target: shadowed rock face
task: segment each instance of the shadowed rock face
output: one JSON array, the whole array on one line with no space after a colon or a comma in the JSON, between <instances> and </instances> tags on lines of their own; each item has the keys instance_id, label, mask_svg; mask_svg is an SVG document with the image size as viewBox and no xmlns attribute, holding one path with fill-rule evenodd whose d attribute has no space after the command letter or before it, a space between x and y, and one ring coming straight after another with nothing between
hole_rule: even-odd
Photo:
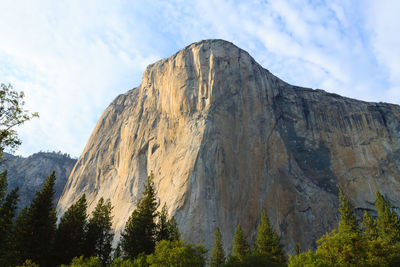
<instances>
[{"instance_id":1,"label":"shadowed rock face","mask_svg":"<svg viewBox=\"0 0 400 267\"><path fill-rule=\"evenodd\" d=\"M55 190L55 203L57 203L67 181L69 175L76 162L77 161L64 154L39 152L41 153L36 153L26 158L4 153L3 157L0 161L0 170L7 170L8 191L10 191L16 187L19 187L19 196L18 210L20 210L26 206L29 206L32 200L36 195L36 191L40 190L48 177L52 173L53 169L56 173Z\"/></svg>"},{"instance_id":2,"label":"shadowed rock face","mask_svg":"<svg viewBox=\"0 0 400 267\"><path fill-rule=\"evenodd\" d=\"M249 240L253 242L261 212L265 208L287 251L293 251L296 242L304 249L314 247L316 239L337 225L338 187L342 188L358 211L374 209L375 192L378 188L395 206L400 207L400 107L395 105L362 102L317 90L297 87L287 84L256 63L251 56L231 43L221 40L206 40L191 45L172 56L147 67L140 86L117 97L105 111L96 126L69 179L58 205L59 212L63 212L85 192L89 202L89 210L93 209L100 197L110 198L114 206L114 226L117 231L123 227L141 195L148 175L153 171L155 175L155 183L160 204L166 202L170 216L175 216L184 240L203 243L211 248L214 228L220 226L225 247L229 250L235 227L240 223Z\"/></svg>"}]
</instances>

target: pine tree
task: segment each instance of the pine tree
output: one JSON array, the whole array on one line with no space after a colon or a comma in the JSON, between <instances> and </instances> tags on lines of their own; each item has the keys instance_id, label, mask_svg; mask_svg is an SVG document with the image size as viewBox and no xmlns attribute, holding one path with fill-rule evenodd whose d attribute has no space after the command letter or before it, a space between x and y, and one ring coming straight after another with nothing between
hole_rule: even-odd
<instances>
[{"instance_id":1,"label":"pine tree","mask_svg":"<svg viewBox=\"0 0 400 267\"><path fill-rule=\"evenodd\" d=\"M270 261L280 264L285 264L286 262L285 256L278 236L271 226L268 218L265 211L263 211L260 222L258 226L256 242L256 251L258 254L266 256Z\"/></svg>"},{"instance_id":2,"label":"pine tree","mask_svg":"<svg viewBox=\"0 0 400 267\"><path fill-rule=\"evenodd\" d=\"M29 208L22 210L16 220L14 232L14 240L16 259L17 263L21 263L28 259L29 259L43 266L47 266L50 261L50 256L51 246L53 241L56 228L56 213L53 201L54 193L55 173L54 171L47 179L41 190L37 192Z\"/></svg>"},{"instance_id":3,"label":"pine tree","mask_svg":"<svg viewBox=\"0 0 400 267\"><path fill-rule=\"evenodd\" d=\"M84 245L84 253L85 257L98 257L104 267L111 261L112 243L111 245L114 235L114 234L111 228L112 226L112 218L111 214L112 210L111 202L108 200L106 201L102 198L100 198L87 224Z\"/></svg>"},{"instance_id":4,"label":"pine tree","mask_svg":"<svg viewBox=\"0 0 400 267\"><path fill-rule=\"evenodd\" d=\"M170 220L168 220L167 209L165 202L163 206L163 207L158 217L157 229L156 234L156 242L158 242L162 240L167 240L171 241L180 239L180 236L178 228L174 218L173 216Z\"/></svg>"},{"instance_id":5,"label":"pine tree","mask_svg":"<svg viewBox=\"0 0 400 267\"><path fill-rule=\"evenodd\" d=\"M339 210L341 218L339 222L339 230L340 232L347 231L356 232L360 232L357 222L351 207L347 198L341 188L339 191Z\"/></svg>"},{"instance_id":6,"label":"pine tree","mask_svg":"<svg viewBox=\"0 0 400 267\"><path fill-rule=\"evenodd\" d=\"M0 174L0 206L3 201L4 201L7 191L7 170L6 170L1 173Z\"/></svg>"},{"instance_id":7,"label":"pine tree","mask_svg":"<svg viewBox=\"0 0 400 267\"><path fill-rule=\"evenodd\" d=\"M53 248L54 265L66 264L70 263L73 258L81 256L83 253L83 249L85 233L85 229L87 221L87 204L85 195L83 195L77 202L70 206L61 219L56 232L54 245Z\"/></svg>"},{"instance_id":8,"label":"pine tree","mask_svg":"<svg viewBox=\"0 0 400 267\"><path fill-rule=\"evenodd\" d=\"M341 220L340 218L338 230L335 229L329 233L325 234L321 239L317 241L318 247L315 254L316 257L323 262L315 265L320 266L365 266L367 250L367 243L358 226L354 215L347 199L342 190L339 190L339 209ZM306 253L302 253L299 255L309 255Z\"/></svg>"},{"instance_id":9,"label":"pine tree","mask_svg":"<svg viewBox=\"0 0 400 267\"><path fill-rule=\"evenodd\" d=\"M236 229L233 240L233 248L232 252L233 256L240 260L241 261L250 253L250 249L240 225L239 223Z\"/></svg>"},{"instance_id":10,"label":"pine tree","mask_svg":"<svg viewBox=\"0 0 400 267\"><path fill-rule=\"evenodd\" d=\"M174 217L172 217L168 222L167 224L168 234L169 235L168 240L173 241L180 240L180 234L177 223L176 222Z\"/></svg>"},{"instance_id":11,"label":"pine tree","mask_svg":"<svg viewBox=\"0 0 400 267\"><path fill-rule=\"evenodd\" d=\"M298 254L302 253L300 246L297 242L295 245L295 255L300 255Z\"/></svg>"},{"instance_id":12,"label":"pine tree","mask_svg":"<svg viewBox=\"0 0 400 267\"><path fill-rule=\"evenodd\" d=\"M378 231L376 221L367 211L365 211L363 217L362 226L363 224L364 229L364 233L368 240L376 240L378 236Z\"/></svg>"},{"instance_id":13,"label":"pine tree","mask_svg":"<svg viewBox=\"0 0 400 267\"><path fill-rule=\"evenodd\" d=\"M5 194L7 190L7 183L6 178L7 172L5 171L0 174L0 266L5 266L9 265L8 260L12 251L12 239L11 232L13 224L13 220L15 216L19 195L18 194L18 188L13 189L7 196Z\"/></svg>"},{"instance_id":14,"label":"pine tree","mask_svg":"<svg viewBox=\"0 0 400 267\"><path fill-rule=\"evenodd\" d=\"M378 213L377 222L378 235L391 244L394 244L400 241L400 227L399 220L396 213L391 209L390 204L380 193L378 190L376 193L376 201L375 205L377 209Z\"/></svg>"},{"instance_id":15,"label":"pine tree","mask_svg":"<svg viewBox=\"0 0 400 267\"><path fill-rule=\"evenodd\" d=\"M127 258L133 259L141 253L149 254L154 251L157 226L155 222L157 205L153 180L154 177L152 172L148 179L144 193L137 206L128 220L124 230L121 234L121 238L120 242L123 254Z\"/></svg>"},{"instance_id":16,"label":"pine tree","mask_svg":"<svg viewBox=\"0 0 400 267\"><path fill-rule=\"evenodd\" d=\"M217 227L214 233L214 244L212 254L210 261L210 266L213 267L219 267L223 265L225 261L225 253L223 247L222 238L221 233L219 227Z\"/></svg>"},{"instance_id":17,"label":"pine tree","mask_svg":"<svg viewBox=\"0 0 400 267\"><path fill-rule=\"evenodd\" d=\"M162 240L169 240L168 218L167 212L167 208L165 202L159 216L157 226L157 230L156 241L158 242Z\"/></svg>"}]
</instances>

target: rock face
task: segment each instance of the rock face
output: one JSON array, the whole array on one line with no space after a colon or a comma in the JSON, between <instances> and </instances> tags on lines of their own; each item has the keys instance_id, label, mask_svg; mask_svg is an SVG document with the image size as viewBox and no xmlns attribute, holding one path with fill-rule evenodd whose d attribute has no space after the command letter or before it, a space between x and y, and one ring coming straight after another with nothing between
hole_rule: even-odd
<instances>
[{"instance_id":1,"label":"rock face","mask_svg":"<svg viewBox=\"0 0 400 267\"><path fill-rule=\"evenodd\" d=\"M55 203L57 203L68 179L70 173L76 162L77 161L64 154L56 153L49 153L39 152L25 158L4 153L0 166L0 171L7 170L8 192L17 187L19 187L20 200L18 204L18 210L20 210L24 207L29 205L35 196L36 191L40 190L48 176L50 175L53 170L56 172L55 192Z\"/></svg>"},{"instance_id":2,"label":"rock face","mask_svg":"<svg viewBox=\"0 0 400 267\"><path fill-rule=\"evenodd\" d=\"M105 111L96 126L69 179L57 206L61 214L85 192L91 211L100 197L109 198L114 206L114 226L117 231L121 230L140 198L148 175L153 171L155 175L155 183L160 204L167 203L169 216L175 216L184 240L202 243L211 248L214 228L220 226L226 250L230 248L235 227L240 223L249 241L253 241L261 213L264 208L288 251L292 251L298 242L302 249L314 247L317 239L338 224L338 187L342 188L356 210L374 210L375 190L380 190L395 206L400 207L400 107L396 105L358 101L322 91L293 86L281 80L262 67L247 53L231 43L221 40L206 40L191 45L172 56L147 67L140 86L117 97Z\"/></svg>"}]
</instances>

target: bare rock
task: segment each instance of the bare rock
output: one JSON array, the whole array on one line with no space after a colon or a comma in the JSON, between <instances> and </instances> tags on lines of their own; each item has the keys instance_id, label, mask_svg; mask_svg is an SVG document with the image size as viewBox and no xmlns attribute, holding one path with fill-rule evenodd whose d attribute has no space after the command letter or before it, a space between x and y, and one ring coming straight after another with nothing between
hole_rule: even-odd
<instances>
[{"instance_id":1,"label":"bare rock","mask_svg":"<svg viewBox=\"0 0 400 267\"><path fill-rule=\"evenodd\" d=\"M191 45L172 56L147 67L140 86L117 97L105 111L96 126L83 152L70 176L63 194L58 203L58 210L62 213L85 192L91 211L100 197L109 198L114 206L114 226L117 232L122 229L141 196L147 176L153 171L159 201L167 204L169 216L175 216L185 241L201 242L210 248L215 227L220 227L226 249L230 248L235 227L240 223L249 241L253 241L261 213L264 208L288 251L293 251L297 242L302 249L313 248L317 239L338 224L338 187L342 188L356 210L374 210L375 192L378 188L395 206L400 207L400 107L396 105L358 101L322 91L293 86L281 80L262 67L247 53L231 43L221 40L206 40Z\"/></svg>"},{"instance_id":2,"label":"bare rock","mask_svg":"<svg viewBox=\"0 0 400 267\"><path fill-rule=\"evenodd\" d=\"M26 158L5 153L0 161L0 171L7 170L8 192L19 186L19 195L18 210L20 210L26 206L29 206L32 200L36 195L36 191L40 190L48 177L54 170L56 174L55 188L55 197L54 202L57 203L68 179L70 173L76 162L77 161L66 154L56 153L38 152Z\"/></svg>"}]
</instances>

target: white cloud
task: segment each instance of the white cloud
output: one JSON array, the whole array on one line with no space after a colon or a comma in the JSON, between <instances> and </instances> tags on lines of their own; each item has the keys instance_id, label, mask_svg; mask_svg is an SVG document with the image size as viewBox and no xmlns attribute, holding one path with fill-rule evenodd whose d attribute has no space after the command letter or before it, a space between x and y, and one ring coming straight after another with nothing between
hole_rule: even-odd
<instances>
[{"instance_id":1,"label":"white cloud","mask_svg":"<svg viewBox=\"0 0 400 267\"><path fill-rule=\"evenodd\" d=\"M17 89L26 91L28 108L40 112L41 118L28 123L20 131L23 142L20 152L25 155L39 150L60 150L79 156L100 114L116 95L138 85L146 65L159 59L169 56L190 43L201 39L220 38L231 41L254 56L257 61L281 78L293 84L309 87L320 88L347 96L370 101L386 101L400 103L400 41L397 33L400 23L396 18L399 11L399 4L395 1L366 2L362 1L351 2L336 0L323 2L305 1L228 1L224 0L170 1L154 0L145 4L141 1L115 1L112 5L104 1L13 1L0 3L1 14L0 19L0 70L1 82L12 82Z\"/></svg>"}]
</instances>

